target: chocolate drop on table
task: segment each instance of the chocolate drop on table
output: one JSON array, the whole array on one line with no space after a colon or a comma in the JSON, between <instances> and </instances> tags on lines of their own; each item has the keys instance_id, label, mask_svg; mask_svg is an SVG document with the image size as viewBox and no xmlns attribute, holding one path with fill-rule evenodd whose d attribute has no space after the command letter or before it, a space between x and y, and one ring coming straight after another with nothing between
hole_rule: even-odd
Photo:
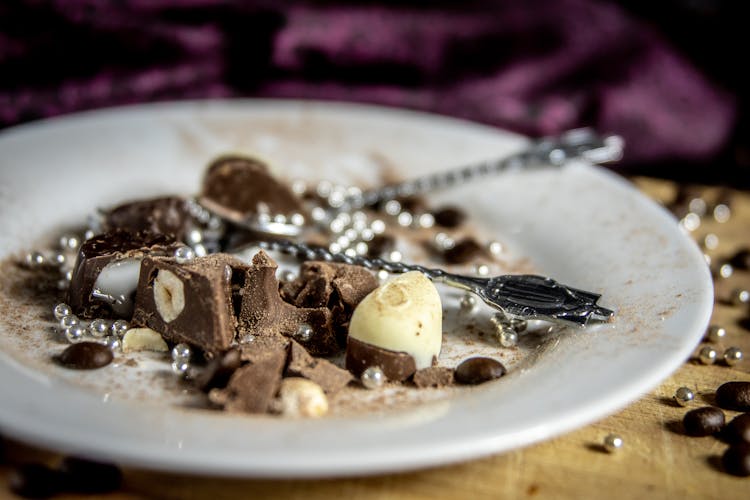
<instances>
[{"instance_id":1,"label":"chocolate drop on table","mask_svg":"<svg viewBox=\"0 0 750 500\"><path fill-rule=\"evenodd\" d=\"M717 405L724 409L740 411L750 411L750 382L737 381L723 383L716 391L716 399Z\"/></svg>"},{"instance_id":2,"label":"chocolate drop on table","mask_svg":"<svg viewBox=\"0 0 750 500\"><path fill-rule=\"evenodd\" d=\"M725 423L725 418L724 414L719 408L708 406L688 411L683 418L683 424L686 434L697 437L712 435L722 430Z\"/></svg>"},{"instance_id":3,"label":"chocolate drop on table","mask_svg":"<svg viewBox=\"0 0 750 500\"><path fill-rule=\"evenodd\" d=\"M722 432L723 439L730 443L746 443L750 444L750 412L736 416L733 420L728 423Z\"/></svg>"}]
</instances>

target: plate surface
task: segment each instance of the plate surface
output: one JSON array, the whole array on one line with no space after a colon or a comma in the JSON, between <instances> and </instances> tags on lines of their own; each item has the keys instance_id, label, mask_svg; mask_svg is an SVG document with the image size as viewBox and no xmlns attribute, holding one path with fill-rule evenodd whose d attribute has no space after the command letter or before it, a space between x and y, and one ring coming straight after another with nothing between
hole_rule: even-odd
<instances>
[{"instance_id":1,"label":"plate surface","mask_svg":"<svg viewBox=\"0 0 750 500\"><path fill-rule=\"evenodd\" d=\"M614 323L567 332L498 382L407 410L310 421L226 415L146 401L120 400L103 391L81 386L30 363L9 339L18 335L7 316L0 324L0 428L9 435L63 450L145 467L207 474L277 477L314 477L380 473L437 465L508 450L561 434L614 412L660 383L690 355L708 323L713 301L710 275L698 249L667 212L613 173L581 163L572 163L563 168L513 173L435 195L430 200L462 205L489 235L497 235L513 255L529 259L537 270L570 285L603 293L602 305L618 310ZM0 258L28 250L66 226L82 222L93 207L110 205L131 197L194 192L207 161L228 151L260 154L287 178L325 179L368 187L394 176L404 178L509 153L524 147L524 138L483 126L432 115L365 106L322 103L241 100L152 105L94 112L22 126L0 133Z\"/></svg>"}]
</instances>

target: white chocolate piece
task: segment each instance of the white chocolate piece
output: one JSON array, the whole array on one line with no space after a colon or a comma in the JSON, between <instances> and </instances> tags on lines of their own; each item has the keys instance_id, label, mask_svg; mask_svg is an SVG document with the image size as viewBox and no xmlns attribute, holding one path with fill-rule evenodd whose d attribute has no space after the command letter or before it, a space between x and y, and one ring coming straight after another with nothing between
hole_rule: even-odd
<instances>
[{"instance_id":1,"label":"white chocolate piece","mask_svg":"<svg viewBox=\"0 0 750 500\"><path fill-rule=\"evenodd\" d=\"M142 258L127 258L112 262L103 268L97 277L93 288L104 294L109 295L119 301L111 304L112 311L120 317L129 318L133 312L133 306L132 297L136 290L138 283Z\"/></svg>"},{"instance_id":2,"label":"white chocolate piece","mask_svg":"<svg viewBox=\"0 0 750 500\"><path fill-rule=\"evenodd\" d=\"M157 311L165 322L168 323L176 319L183 310L185 306L184 286L181 280L172 272L166 269L160 269L156 275L153 286L154 300Z\"/></svg>"},{"instance_id":3,"label":"white chocolate piece","mask_svg":"<svg viewBox=\"0 0 750 500\"><path fill-rule=\"evenodd\" d=\"M159 333L149 328L134 328L128 330L123 337L122 342L122 348L123 352L142 351L147 351L166 352L169 350L167 344Z\"/></svg>"},{"instance_id":4,"label":"white chocolate piece","mask_svg":"<svg viewBox=\"0 0 750 500\"><path fill-rule=\"evenodd\" d=\"M293 417L319 417L325 415L328 410L328 400L321 386L309 380L298 377L290 377L282 380L280 385L278 397L274 405L275 409L284 416Z\"/></svg>"},{"instance_id":5,"label":"white chocolate piece","mask_svg":"<svg viewBox=\"0 0 750 500\"><path fill-rule=\"evenodd\" d=\"M349 328L349 336L360 341L388 350L407 353L414 358L417 370L432 366L432 359L439 357L442 341L442 307L439 294L431 281L419 271L412 271L398 276L377 288L364 298L354 311Z\"/></svg>"}]
</instances>

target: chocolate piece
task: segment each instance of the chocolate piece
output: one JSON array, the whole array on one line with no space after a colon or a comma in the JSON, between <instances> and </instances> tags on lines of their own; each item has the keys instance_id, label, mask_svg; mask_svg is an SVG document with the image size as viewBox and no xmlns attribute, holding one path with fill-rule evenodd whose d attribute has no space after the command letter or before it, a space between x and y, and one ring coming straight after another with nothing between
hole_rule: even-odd
<instances>
[{"instance_id":1,"label":"chocolate piece","mask_svg":"<svg viewBox=\"0 0 750 500\"><path fill-rule=\"evenodd\" d=\"M466 218L466 214L459 208L451 206L447 206L434 211L432 214L437 225L448 228L455 228L462 224Z\"/></svg>"},{"instance_id":2,"label":"chocolate piece","mask_svg":"<svg viewBox=\"0 0 750 500\"><path fill-rule=\"evenodd\" d=\"M479 384L502 377L506 372L504 365L495 359L484 357L475 357L464 360L456 367L454 375L456 382L461 384L474 385Z\"/></svg>"},{"instance_id":3,"label":"chocolate piece","mask_svg":"<svg viewBox=\"0 0 750 500\"><path fill-rule=\"evenodd\" d=\"M717 433L724 427L725 421L724 413L718 408L709 406L691 410L684 415L683 422L684 429L687 435L698 437L706 436Z\"/></svg>"},{"instance_id":4,"label":"chocolate piece","mask_svg":"<svg viewBox=\"0 0 750 500\"><path fill-rule=\"evenodd\" d=\"M146 233L134 233L123 231L115 231L92 237L84 242L79 250L67 296L67 301L74 313L84 318L103 317L120 317L129 318L132 313L132 294L136 289L139 272L140 263L145 255L162 256L171 255L178 246L171 237ZM98 287L104 294L125 296L123 304L111 304L106 301L92 298L92 292Z\"/></svg>"},{"instance_id":5,"label":"chocolate piece","mask_svg":"<svg viewBox=\"0 0 750 500\"><path fill-rule=\"evenodd\" d=\"M304 212L300 198L295 195L287 185L277 180L270 174L266 165L260 161L252 158L237 156L227 156L216 159L207 169L203 181L200 203L210 210L231 220L241 220L256 214L259 202L265 204L271 213L288 215Z\"/></svg>"},{"instance_id":6,"label":"chocolate piece","mask_svg":"<svg viewBox=\"0 0 750 500\"><path fill-rule=\"evenodd\" d=\"M337 392L348 384L353 378L349 372L338 367L329 361L321 358L314 358L297 342L291 340L289 348L289 359L286 371L287 376L300 376L310 380L318 384L326 393L331 394Z\"/></svg>"},{"instance_id":7,"label":"chocolate piece","mask_svg":"<svg viewBox=\"0 0 750 500\"><path fill-rule=\"evenodd\" d=\"M57 358L60 363L68 368L77 369L95 369L103 367L109 364L113 359L112 351L106 346L100 343L87 341L73 344L66 348Z\"/></svg>"},{"instance_id":8,"label":"chocolate piece","mask_svg":"<svg viewBox=\"0 0 750 500\"><path fill-rule=\"evenodd\" d=\"M105 231L123 230L131 232L149 232L155 234L162 234L171 235L176 239L184 241L188 231L194 227L194 222L189 210L187 200L174 196L170 196L136 201L120 205L105 213L103 223Z\"/></svg>"},{"instance_id":9,"label":"chocolate piece","mask_svg":"<svg viewBox=\"0 0 750 500\"><path fill-rule=\"evenodd\" d=\"M249 267L237 259L225 254L215 254L197 258L181 265L173 258L145 258L142 264L135 309L132 322L134 326L145 326L159 332L167 339L175 343L182 342L197 346L208 352L213 353L227 350L235 336L237 324L233 302L233 285L242 286Z\"/></svg>"},{"instance_id":10,"label":"chocolate piece","mask_svg":"<svg viewBox=\"0 0 750 500\"><path fill-rule=\"evenodd\" d=\"M239 368L232 375L226 389L213 389L209 394L209 399L216 404L220 405L228 411L255 413L264 413L268 411L273 398L277 392L282 378L282 373L286 359L286 351L279 349L269 349L258 355L254 361Z\"/></svg>"},{"instance_id":11,"label":"chocolate piece","mask_svg":"<svg viewBox=\"0 0 750 500\"><path fill-rule=\"evenodd\" d=\"M25 464L18 467L9 474L8 481L8 487L10 491L19 496L26 498L48 498L65 490L65 476L60 472L41 464Z\"/></svg>"},{"instance_id":12,"label":"chocolate piece","mask_svg":"<svg viewBox=\"0 0 750 500\"><path fill-rule=\"evenodd\" d=\"M383 256L387 252L393 249L395 245L395 239L388 235L375 235L371 241L367 242L368 248L367 255L372 258L377 258Z\"/></svg>"},{"instance_id":13,"label":"chocolate piece","mask_svg":"<svg viewBox=\"0 0 750 500\"><path fill-rule=\"evenodd\" d=\"M482 247L473 238L464 238L458 242L451 248L444 250L443 255L446 262L452 264L461 264L466 263L484 254Z\"/></svg>"},{"instance_id":14,"label":"chocolate piece","mask_svg":"<svg viewBox=\"0 0 750 500\"><path fill-rule=\"evenodd\" d=\"M231 349L224 353L216 355L208 364L196 379L196 385L205 392L215 388L222 388L226 386L231 376L241 365L240 351L237 349Z\"/></svg>"},{"instance_id":15,"label":"chocolate piece","mask_svg":"<svg viewBox=\"0 0 750 500\"><path fill-rule=\"evenodd\" d=\"M723 383L716 391L716 401L717 405L724 409L740 411L750 411L750 382L737 381Z\"/></svg>"},{"instance_id":16,"label":"chocolate piece","mask_svg":"<svg viewBox=\"0 0 750 500\"><path fill-rule=\"evenodd\" d=\"M442 387L452 385L454 382L454 370L446 367L429 367L416 371L413 377L413 382L418 388L435 387Z\"/></svg>"},{"instance_id":17,"label":"chocolate piece","mask_svg":"<svg viewBox=\"0 0 750 500\"><path fill-rule=\"evenodd\" d=\"M730 474L741 477L745 477L750 476L750 444L746 443L731 445L725 452L722 457L722 463L724 470Z\"/></svg>"},{"instance_id":18,"label":"chocolate piece","mask_svg":"<svg viewBox=\"0 0 750 500\"><path fill-rule=\"evenodd\" d=\"M96 493L104 493L116 490L119 488L122 482L122 473L120 469L113 464L97 462L77 457L65 457L60 465L59 470L65 476L66 491L91 494Z\"/></svg>"},{"instance_id":19,"label":"chocolate piece","mask_svg":"<svg viewBox=\"0 0 750 500\"><path fill-rule=\"evenodd\" d=\"M300 308L284 301L279 292L279 284L275 276L277 265L265 252L261 251L254 256L251 267L247 274L247 280L243 292L240 319L240 326L243 332L251 334L257 338L282 336L291 337L295 335L302 324L310 325L314 333L309 340L300 341L312 355L327 355L337 352L339 348L333 328L331 311L325 307L309 308Z\"/></svg>"},{"instance_id":20,"label":"chocolate piece","mask_svg":"<svg viewBox=\"0 0 750 500\"><path fill-rule=\"evenodd\" d=\"M407 353L388 350L363 342L351 337L347 339L346 362L346 368L357 377L361 376L362 372L372 366L379 366L389 380L396 381L404 381L413 375L416 371L416 364L414 358Z\"/></svg>"},{"instance_id":21,"label":"chocolate piece","mask_svg":"<svg viewBox=\"0 0 750 500\"><path fill-rule=\"evenodd\" d=\"M750 444L750 413L746 413L737 416L726 425L722 432L722 436L728 443L742 443L742 442Z\"/></svg>"},{"instance_id":22,"label":"chocolate piece","mask_svg":"<svg viewBox=\"0 0 750 500\"><path fill-rule=\"evenodd\" d=\"M345 264L314 261L309 261L302 264L298 278L291 282L283 284L280 291L283 299L297 307L310 308L320 308L325 307L331 310L334 331L339 345L345 345L348 327L354 308L373 290L378 286L377 279L364 267Z\"/></svg>"},{"instance_id":23,"label":"chocolate piece","mask_svg":"<svg viewBox=\"0 0 750 500\"><path fill-rule=\"evenodd\" d=\"M730 259L729 262L734 269L741 270L746 270L750 269L750 249L746 248L742 248L735 253Z\"/></svg>"}]
</instances>

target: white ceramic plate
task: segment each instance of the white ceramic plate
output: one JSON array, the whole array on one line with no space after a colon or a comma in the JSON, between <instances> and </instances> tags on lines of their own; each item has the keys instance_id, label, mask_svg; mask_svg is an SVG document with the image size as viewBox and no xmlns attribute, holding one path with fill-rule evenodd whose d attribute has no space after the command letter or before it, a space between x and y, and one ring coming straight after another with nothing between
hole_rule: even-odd
<instances>
[{"instance_id":1,"label":"white ceramic plate","mask_svg":"<svg viewBox=\"0 0 750 500\"><path fill-rule=\"evenodd\" d=\"M3 433L47 446L144 467L220 475L294 477L335 476L396 471L453 462L516 448L569 431L612 413L657 385L684 361L701 338L712 308L712 284L701 253L669 214L616 175L580 162L561 169L510 174L436 195L433 200L460 203L489 234L497 234L514 255L528 258L538 270L570 285L603 293L602 305L618 310L614 323L566 333L500 381L407 411L303 421L247 416L231 416L152 402L121 400L29 361L16 347L18 314L0 323L0 423ZM425 114L355 105L250 100L152 105L102 111L31 124L0 133L0 257L27 250L64 226L79 223L95 206L105 206L136 196L194 192L208 159L227 150L265 155L286 177L325 178L363 185L378 184L384 164L405 178L521 149L525 139L484 126Z\"/></svg>"}]
</instances>

